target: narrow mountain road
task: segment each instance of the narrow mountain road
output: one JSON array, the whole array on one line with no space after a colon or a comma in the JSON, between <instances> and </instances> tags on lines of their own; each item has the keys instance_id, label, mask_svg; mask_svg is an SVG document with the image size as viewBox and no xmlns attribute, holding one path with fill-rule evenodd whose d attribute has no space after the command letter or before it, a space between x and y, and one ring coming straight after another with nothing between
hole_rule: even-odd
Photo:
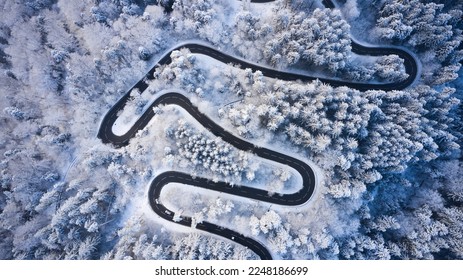
<instances>
[{"instance_id":1,"label":"narrow mountain road","mask_svg":"<svg viewBox=\"0 0 463 280\"><path fill-rule=\"evenodd\" d=\"M306 75L280 71L239 59L206 45L196 44L183 44L173 49L160 59L156 65L149 71L145 78L141 80L130 89L109 111L103 119L97 136L105 143L112 143L116 148L125 146L129 144L129 140L135 136L137 132L145 127L155 114L153 108L160 105L176 105L182 107L205 127L209 129L213 134L241 150L249 151L260 157L286 165L295 169L302 177L302 186L297 192L289 194L270 194L266 191L245 186L233 186L225 182L214 182L208 179L195 177L185 173L173 171L165 172L157 176L150 185L148 195L150 205L154 212L164 219L189 227L193 226L192 217L178 215L161 204L160 195L163 187L171 183L179 183L253 199L274 204L293 206L302 205L310 199L315 189L315 176L311 167L299 159L265 148L257 146L233 135L214 122L191 103L189 99L180 93L172 92L164 94L155 100L145 112L124 135L115 135L112 130L113 125L117 119L118 112L124 109L133 89L137 89L142 93L148 86L144 79L153 79L155 70L160 66L171 63L170 55L173 51L187 48L194 54L200 54L208 56L224 63L232 63L242 69L250 68L254 71L261 71L263 75L267 77L289 81L299 80L303 82L309 82L317 79L334 87L345 86L363 91L368 90L401 90L406 88L414 82L417 76L417 63L411 54L402 49L390 47L368 47L352 41L352 51L360 55L378 56L395 54L403 59L408 78L400 82L376 84L361 83L316 77ZM271 259L272 255L264 246L257 241L234 231L208 222L201 222L194 225L198 229L230 239L252 250L262 259ZM333 1L323 0L323 4L328 8L334 8ZM253 2L266 3L272 0L255 0Z\"/></svg>"}]
</instances>

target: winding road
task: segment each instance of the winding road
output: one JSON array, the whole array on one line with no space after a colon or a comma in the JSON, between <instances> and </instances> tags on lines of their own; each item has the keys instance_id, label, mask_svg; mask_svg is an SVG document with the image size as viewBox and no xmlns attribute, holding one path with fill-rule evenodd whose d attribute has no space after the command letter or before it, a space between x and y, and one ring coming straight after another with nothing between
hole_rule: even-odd
<instances>
[{"instance_id":1,"label":"winding road","mask_svg":"<svg viewBox=\"0 0 463 280\"><path fill-rule=\"evenodd\" d=\"M214 182L205 178L198 178L182 172L171 171L160 174L151 182L148 193L150 206L156 214L166 220L190 227L193 225L191 217L175 215L173 211L166 208L160 201L160 195L164 186L171 183L179 183L253 199L274 204L293 206L302 205L310 199L315 189L315 176L311 167L301 160L263 147L259 147L253 144L235 136L221 127L204 114L185 96L176 92L171 92L164 94L155 100L144 113L124 135L117 135L113 133L112 128L119 111L123 110L130 97L130 93L134 88L142 92L147 89L146 79L153 79L155 70L162 65L166 65L171 62L170 55L173 51L188 48L191 53L206 55L224 63L232 63L243 69L249 68L255 71L261 71L264 76L289 81L299 80L303 82L309 82L317 79L333 86L345 86L360 90L401 90L411 85L417 77L417 63L411 54L404 50L391 47L368 47L352 41L352 51L360 55L378 56L396 54L403 59L408 78L396 83L370 84L315 77L306 75L280 71L245 61L230 55L221 52L209 46L200 44L183 44L171 50L159 60L157 64L149 71L145 78L141 80L130 89L109 111L104 117L101 123L98 136L104 143L110 143L117 147L122 147L129 144L129 140L135 136L137 132L145 127L155 114L152 108L161 105L173 104L182 107L206 128L210 130L213 134L241 150L249 151L260 157L292 167L302 176L302 187L297 192L289 194L277 194L269 195L267 191L244 186L233 186L224 182ZM196 224L195 228L232 240L252 250L262 259L272 259L271 253L259 242L234 231L214 224L203 221ZM328 8L334 8L332 1L324 0L323 4ZM255 2L270 2L273 0L256 0Z\"/></svg>"}]
</instances>

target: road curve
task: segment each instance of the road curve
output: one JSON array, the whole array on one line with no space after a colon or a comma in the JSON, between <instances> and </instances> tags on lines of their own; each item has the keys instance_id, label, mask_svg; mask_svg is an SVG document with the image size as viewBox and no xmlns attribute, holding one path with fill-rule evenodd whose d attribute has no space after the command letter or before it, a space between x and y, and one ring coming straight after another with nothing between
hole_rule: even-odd
<instances>
[{"instance_id":1,"label":"road curve","mask_svg":"<svg viewBox=\"0 0 463 280\"><path fill-rule=\"evenodd\" d=\"M358 87L352 86L348 86L361 90L372 90L376 89L389 91L390 90L400 90L404 89L413 84L416 79L418 75L418 63L411 53L403 49L395 47L375 47L367 46L363 45L352 38L351 39L351 50L355 53L361 55L373 56L396 55L405 61L404 62L405 71L409 76L403 80L398 82L388 83L382 85L372 84L359 84ZM322 0L322 4L327 8L336 8L332 0Z\"/></svg>"},{"instance_id":2,"label":"road curve","mask_svg":"<svg viewBox=\"0 0 463 280\"><path fill-rule=\"evenodd\" d=\"M269 195L266 191L245 186L233 186L224 182L213 182L204 178L193 177L186 173L171 171L162 173L152 180L148 192L150 207L161 217L172 222L191 227L192 223L191 217L177 215L162 204L159 199L162 188L169 183L180 183L258 200L274 204L293 206L302 204L308 201L314 192L315 184L314 172L307 164L300 160L265 148L256 146L233 135L225 130L199 111L184 95L174 92L164 94L155 100L144 113L124 135L115 135L112 131L112 127L117 118L117 113L123 109L130 97L130 93L134 88L142 92L147 89L148 85L144 80L154 78L154 72L160 65L166 65L171 62L170 55L173 51L187 48L193 53L206 55L225 63L233 63L242 69L250 68L254 71L261 71L263 75L272 78L290 81L299 80L303 82L309 82L317 79L333 86L345 86L360 90L401 90L411 85L417 77L417 63L411 54L398 48L368 47L352 41L352 51L361 55L379 56L392 54L396 54L404 60L405 69L409 77L402 81L396 83L370 84L315 77L276 70L242 60L226 54L206 45L196 44L183 44L169 51L148 73L146 77L133 86L107 113L102 120L98 134L103 143L110 143L117 147L122 147L129 144L129 140L135 136L137 132L145 127L155 114L152 108L161 105L171 104L180 106L184 109L215 135L239 149L252 152L260 157L292 167L302 176L303 186L298 192L290 194L277 194ZM232 230L206 222L200 222L195 225L196 228L230 239L252 250L262 259L272 259L270 252L260 243ZM333 2L327 0L322 0L323 4L328 8L334 8ZM254 0L261 3L270 2L273 0Z\"/></svg>"},{"instance_id":3,"label":"road curve","mask_svg":"<svg viewBox=\"0 0 463 280\"><path fill-rule=\"evenodd\" d=\"M192 221L190 217L181 216L174 220L175 213L164 206L160 201L161 188L170 183L179 183L196 186L207 189L275 204L291 206L301 205L308 201L314 192L315 184L315 176L313 170L303 161L269 149L257 146L233 135L214 122L191 103L189 99L180 93L170 92L164 94L155 100L140 118L136 122L128 133L122 136L114 135L111 129L112 123L101 127L99 137L106 143L116 143L121 146L126 145L129 139L133 137L137 131L145 127L155 114L153 108L160 105L175 105L180 106L213 134L241 150L249 151L260 157L292 167L301 175L303 183L302 188L297 192L289 194L277 194L269 195L268 191L242 186L233 186L224 182L216 182L203 178L193 177L186 173L171 171L160 174L153 180L149 188L148 196L150 205L155 213L167 220L191 227ZM197 223L196 228L227 238L251 249L262 259L271 259L271 255L266 248L256 241L229 229L205 222Z\"/></svg>"},{"instance_id":4,"label":"road curve","mask_svg":"<svg viewBox=\"0 0 463 280\"><path fill-rule=\"evenodd\" d=\"M148 85L145 79L150 79L154 78L154 72L159 66L171 63L170 54L174 51L184 48L188 49L193 53L206 55L224 63L232 63L243 69L249 68L255 71L261 71L264 76L277 79L289 81L299 80L305 82L313 81L317 79L332 86L345 86L361 90L401 90L411 85L417 77L417 64L412 55L403 50L395 48L376 48L364 46L352 41L352 49L360 54L379 56L389 54L396 54L403 58L406 71L409 75L408 78L402 81L393 83L375 84L361 83L314 77L306 75L280 71L272 69L245 61L221 52L209 46L195 43L184 44L172 49L164 56L159 61L148 73L145 78L141 80L132 87L110 110L103 119L98 135L105 143L111 143L118 147L127 145L129 140L133 137L140 128L138 125L134 125L125 135L117 136L112 133L112 125L117 117L117 113L123 109L130 96L130 92L135 88L142 92L147 89Z\"/></svg>"}]
</instances>

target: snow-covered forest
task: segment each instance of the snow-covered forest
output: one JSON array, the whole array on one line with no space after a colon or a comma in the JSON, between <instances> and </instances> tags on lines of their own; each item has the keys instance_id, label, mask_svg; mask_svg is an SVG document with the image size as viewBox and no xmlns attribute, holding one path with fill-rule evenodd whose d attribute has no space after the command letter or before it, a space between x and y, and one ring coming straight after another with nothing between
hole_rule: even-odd
<instances>
[{"instance_id":1,"label":"snow-covered forest","mask_svg":"<svg viewBox=\"0 0 463 280\"><path fill-rule=\"evenodd\" d=\"M232 0L0 0L0 235L0 259L258 259L252 250L230 240L196 229L194 225L203 221L232 229L261 243L278 259L463 259L463 166L461 150L463 146L463 69L463 2L448 0L336 0L334 8L326 8L320 0L278 0L267 3ZM193 227L185 227L159 218L149 206L147 195L150 182L160 173L171 170L237 185L245 185L274 194L296 193L301 184L300 174L288 166L260 158L250 150L243 151L213 134L184 109L174 105L149 106L161 95L172 91L181 93L214 122L241 139L304 160L316 173L316 189L311 199L303 205L288 207L181 184L168 184L159 197L173 212L193 218ZM159 66L151 77L146 77L147 89L142 92L134 90L112 128L114 134L123 135L149 109L156 114L125 147L118 148L97 138L100 123L110 108L170 50L184 42L197 42L246 61L281 71L337 80L376 84L399 83L409 78L404 59L395 54L377 56L359 55L353 47L353 40L367 46L397 47L411 53L418 64L416 81L403 90L359 90L345 86L336 86L317 80L306 82L266 77L261 71L241 68L183 48L170 53L171 63Z\"/></svg>"}]
</instances>

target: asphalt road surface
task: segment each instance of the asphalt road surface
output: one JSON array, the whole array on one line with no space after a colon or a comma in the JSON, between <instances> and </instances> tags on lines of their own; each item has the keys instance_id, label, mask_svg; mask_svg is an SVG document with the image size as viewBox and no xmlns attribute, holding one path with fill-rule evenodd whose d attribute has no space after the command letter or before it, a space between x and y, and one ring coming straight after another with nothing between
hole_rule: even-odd
<instances>
[{"instance_id":1,"label":"asphalt road surface","mask_svg":"<svg viewBox=\"0 0 463 280\"><path fill-rule=\"evenodd\" d=\"M261 71L264 76L289 81L299 80L303 82L309 82L317 79L334 87L345 86L363 91L368 90L399 90L404 89L413 83L417 75L417 63L411 54L402 49L390 47L368 47L352 41L352 51L360 55L378 56L395 54L404 59L404 66L409 77L402 81L393 83L371 84L314 77L306 75L280 71L242 60L205 45L197 44L183 44L173 49L159 60L157 64L114 105L104 117L97 136L105 143L110 143L117 148L128 145L130 139L134 137L137 132L145 127L155 114L152 108L161 105L171 104L180 106L184 109L215 135L239 149L251 152L260 157L292 167L303 177L303 187L295 193L289 194L270 194L266 191L245 186L233 186L224 182L214 182L208 179L195 177L185 173L172 171L163 173L154 178L150 186L148 195L150 205L154 212L166 220L190 227L193 225L191 217L177 215L162 204L160 200L160 193L164 186L170 183L179 183L257 200L275 204L291 206L301 205L309 200L315 190L315 179L313 170L305 162L290 156L265 148L256 146L235 136L224 129L198 110L185 95L174 92L164 94L154 101L146 111L124 135L115 135L112 131L112 127L117 118L118 112L124 109L133 89L137 89L142 93L148 86L144 79L152 79L155 71L160 65L165 65L171 62L170 55L173 51L187 48L193 53L206 55L225 63L232 63L242 69L249 68L255 71ZM262 259L272 259L271 253L259 242L234 231L208 222L196 223L195 228L230 239L252 250ZM322 0L323 4L328 8L334 8L333 2L328 0ZM271 2L271 0L255 0L260 3Z\"/></svg>"}]
</instances>

